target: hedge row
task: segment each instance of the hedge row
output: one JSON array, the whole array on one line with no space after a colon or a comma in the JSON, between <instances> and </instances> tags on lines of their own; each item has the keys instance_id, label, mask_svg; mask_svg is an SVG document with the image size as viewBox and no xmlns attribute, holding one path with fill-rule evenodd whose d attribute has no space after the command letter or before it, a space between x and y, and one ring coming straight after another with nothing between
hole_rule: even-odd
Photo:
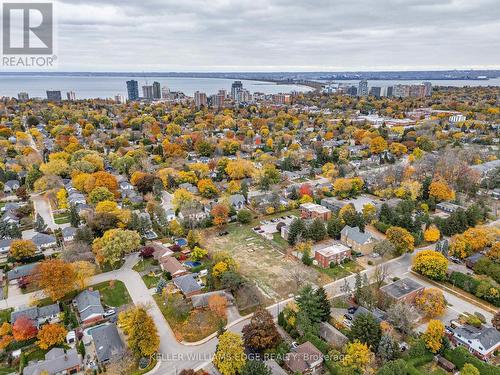
<instances>
[{"instance_id":1,"label":"hedge row","mask_svg":"<svg viewBox=\"0 0 500 375\"><path fill-rule=\"evenodd\" d=\"M458 369L462 369L462 368L466 363L470 363L478 369L481 375L500 375L500 367L488 364L482 361L473 355L466 349L463 347L458 347L454 349L449 349L444 352L444 357L455 365Z\"/></svg>"}]
</instances>

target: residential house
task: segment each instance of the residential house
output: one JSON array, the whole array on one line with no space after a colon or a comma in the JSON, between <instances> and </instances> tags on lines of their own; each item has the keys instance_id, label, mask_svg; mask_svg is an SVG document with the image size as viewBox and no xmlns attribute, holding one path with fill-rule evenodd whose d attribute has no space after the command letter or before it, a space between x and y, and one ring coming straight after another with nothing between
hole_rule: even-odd
<instances>
[{"instance_id":1,"label":"residential house","mask_svg":"<svg viewBox=\"0 0 500 375\"><path fill-rule=\"evenodd\" d=\"M407 277L396 281L392 283L381 287L380 290L387 296L395 301L400 301L411 304L420 293L422 293L425 288L423 285L416 281Z\"/></svg>"},{"instance_id":2,"label":"residential house","mask_svg":"<svg viewBox=\"0 0 500 375\"><path fill-rule=\"evenodd\" d=\"M36 361L29 362L22 372L23 375L39 375L45 373L49 375L64 374L76 374L82 370L82 356L78 353L76 349L70 349L66 351L62 348L53 348L45 354L45 359L40 361L34 362Z\"/></svg>"},{"instance_id":3,"label":"residential house","mask_svg":"<svg viewBox=\"0 0 500 375\"><path fill-rule=\"evenodd\" d=\"M362 314L367 314L373 316L375 320L379 323L385 319L385 312L377 308L376 308L371 311L367 309L360 305L354 313L353 316L354 320L355 318Z\"/></svg>"},{"instance_id":4,"label":"residential house","mask_svg":"<svg viewBox=\"0 0 500 375\"><path fill-rule=\"evenodd\" d=\"M470 256L465 259L465 263L467 267L468 268L473 270L477 262L481 259L485 257L486 256L480 253L476 253Z\"/></svg>"},{"instance_id":5,"label":"residential house","mask_svg":"<svg viewBox=\"0 0 500 375\"><path fill-rule=\"evenodd\" d=\"M4 190L3 188L4 193L8 194L15 193L20 186L20 182L17 180L9 180L4 183Z\"/></svg>"},{"instance_id":6,"label":"residential house","mask_svg":"<svg viewBox=\"0 0 500 375\"><path fill-rule=\"evenodd\" d=\"M313 247L314 254L314 258L318 263L318 265L324 268L328 268L332 264L339 264L345 260L351 258L351 249L348 247L338 242L334 242L324 245L317 245Z\"/></svg>"},{"instance_id":7,"label":"residential house","mask_svg":"<svg viewBox=\"0 0 500 375\"><path fill-rule=\"evenodd\" d=\"M375 239L372 235L367 232L363 233L358 227L351 227L346 225L341 232L341 242L351 247L352 250L365 254L367 254L371 252L375 243Z\"/></svg>"},{"instance_id":8,"label":"residential house","mask_svg":"<svg viewBox=\"0 0 500 375\"><path fill-rule=\"evenodd\" d=\"M185 275L189 272L186 269L175 257L171 256L166 256L168 257L162 257L160 260L160 265L163 271L169 272L172 278L174 278Z\"/></svg>"},{"instance_id":9,"label":"residential house","mask_svg":"<svg viewBox=\"0 0 500 375\"><path fill-rule=\"evenodd\" d=\"M86 200L85 196L81 193L77 191L73 191L75 192L70 192L68 195L68 203L72 206L77 206L82 204L86 204Z\"/></svg>"},{"instance_id":10,"label":"residential house","mask_svg":"<svg viewBox=\"0 0 500 375\"><path fill-rule=\"evenodd\" d=\"M10 282L14 280L17 280L31 275L36 268L38 264L39 263L31 263L25 265L19 266L7 272L7 280Z\"/></svg>"},{"instance_id":11,"label":"residential house","mask_svg":"<svg viewBox=\"0 0 500 375\"><path fill-rule=\"evenodd\" d=\"M461 345L467 348L474 355L483 360L487 360L492 356L494 352L500 349L500 332L495 328L491 326L482 326L480 329L469 325L465 325L460 327L448 329L450 340L457 345Z\"/></svg>"},{"instance_id":12,"label":"residential house","mask_svg":"<svg viewBox=\"0 0 500 375\"><path fill-rule=\"evenodd\" d=\"M93 341L97 359L101 364L106 363L116 358L118 359L123 352L125 347L119 334L115 324L105 324L99 326L93 327L90 333Z\"/></svg>"},{"instance_id":13,"label":"residential house","mask_svg":"<svg viewBox=\"0 0 500 375\"><path fill-rule=\"evenodd\" d=\"M327 322L321 322L319 328L319 336L331 345L335 347L342 347L350 340L344 334Z\"/></svg>"},{"instance_id":14,"label":"residential house","mask_svg":"<svg viewBox=\"0 0 500 375\"><path fill-rule=\"evenodd\" d=\"M32 240L39 250L42 250L50 248L57 246L57 241L55 236L46 234L44 233L38 233L34 236L33 236L31 240Z\"/></svg>"},{"instance_id":15,"label":"residential house","mask_svg":"<svg viewBox=\"0 0 500 375\"><path fill-rule=\"evenodd\" d=\"M285 360L285 366L291 373L300 373L305 375L313 374L311 375L322 374L323 354L311 343L308 341L294 348L287 356Z\"/></svg>"},{"instance_id":16,"label":"residential house","mask_svg":"<svg viewBox=\"0 0 500 375\"><path fill-rule=\"evenodd\" d=\"M300 205L301 213L301 219L313 219L318 218L322 220L327 221L331 216L332 212L325 207L314 203L304 203Z\"/></svg>"},{"instance_id":17,"label":"residential house","mask_svg":"<svg viewBox=\"0 0 500 375\"><path fill-rule=\"evenodd\" d=\"M201 294L201 286L197 282L192 274L185 274L187 275L180 276L173 279L174 284L183 294L187 299L197 294Z\"/></svg>"},{"instance_id":18,"label":"residential house","mask_svg":"<svg viewBox=\"0 0 500 375\"><path fill-rule=\"evenodd\" d=\"M77 228L72 227L70 226L71 227L66 227L62 229L62 234L64 242L71 242L73 241L76 234Z\"/></svg>"},{"instance_id":19,"label":"residential house","mask_svg":"<svg viewBox=\"0 0 500 375\"><path fill-rule=\"evenodd\" d=\"M88 325L99 321L103 319L104 309L101 303L100 295L100 291L89 290L85 290L79 294L75 297L74 302L78 311L80 319L83 324Z\"/></svg>"},{"instance_id":20,"label":"residential house","mask_svg":"<svg viewBox=\"0 0 500 375\"><path fill-rule=\"evenodd\" d=\"M10 249L11 244L13 240L11 239L0 239L0 255L8 256L7 255Z\"/></svg>"},{"instance_id":21,"label":"residential house","mask_svg":"<svg viewBox=\"0 0 500 375\"><path fill-rule=\"evenodd\" d=\"M288 375L288 373L273 359L269 359L263 362L265 363L265 364L269 369L271 371L271 375Z\"/></svg>"},{"instance_id":22,"label":"residential house","mask_svg":"<svg viewBox=\"0 0 500 375\"><path fill-rule=\"evenodd\" d=\"M11 210L7 210L2 216L1 221L8 224L18 225L20 224L20 220L16 214L15 211Z\"/></svg>"},{"instance_id":23,"label":"residential house","mask_svg":"<svg viewBox=\"0 0 500 375\"><path fill-rule=\"evenodd\" d=\"M436 209L440 210L447 213L452 213L458 210L459 209L463 209L463 207L459 205L455 204L451 202L441 202L437 204L436 205Z\"/></svg>"},{"instance_id":24,"label":"residential house","mask_svg":"<svg viewBox=\"0 0 500 375\"><path fill-rule=\"evenodd\" d=\"M46 306L38 307L32 307L22 308L18 310L11 312L10 323L14 324L16 320L22 316L28 317L37 327L48 322L54 323L59 321L60 308L59 304L55 303Z\"/></svg>"},{"instance_id":25,"label":"residential house","mask_svg":"<svg viewBox=\"0 0 500 375\"><path fill-rule=\"evenodd\" d=\"M238 211L244 208L245 206L246 201L244 196L241 194L234 194L229 197L229 202L233 208L237 211Z\"/></svg>"},{"instance_id":26,"label":"residential house","mask_svg":"<svg viewBox=\"0 0 500 375\"><path fill-rule=\"evenodd\" d=\"M215 296L215 295L220 296L226 299L228 305L232 305L234 303L234 299L233 295L229 292L222 290L218 291L217 291L194 295L191 297L191 301L194 308L204 308L208 307L210 297Z\"/></svg>"}]
</instances>

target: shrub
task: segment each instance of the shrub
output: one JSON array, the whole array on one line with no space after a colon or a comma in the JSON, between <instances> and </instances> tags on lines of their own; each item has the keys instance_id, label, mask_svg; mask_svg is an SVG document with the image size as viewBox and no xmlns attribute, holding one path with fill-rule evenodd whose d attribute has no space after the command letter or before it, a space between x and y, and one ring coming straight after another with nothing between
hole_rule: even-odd
<instances>
[{"instance_id":1,"label":"shrub","mask_svg":"<svg viewBox=\"0 0 500 375\"><path fill-rule=\"evenodd\" d=\"M458 348L446 350L444 353L444 357L456 365L461 370L466 363L471 364L478 369L481 375L498 375L499 373L498 367L491 365L480 360L467 351L464 347L456 347Z\"/></svg>"}]
</instances>

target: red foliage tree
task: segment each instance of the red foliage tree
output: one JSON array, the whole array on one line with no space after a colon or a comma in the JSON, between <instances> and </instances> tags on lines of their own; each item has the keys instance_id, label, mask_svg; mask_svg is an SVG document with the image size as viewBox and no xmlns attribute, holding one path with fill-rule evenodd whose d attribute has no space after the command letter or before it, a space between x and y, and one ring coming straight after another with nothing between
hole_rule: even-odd
<instances>
[{"instance_id":1,"label":"red foliage tree","mask_svg":"<svg viewBox=\"0 0 500 375\"><path fill-rule=\"evenodd\" d=\"M37 329L34 324L33 321L26 316L22 314L15 322L12 328L12 332L14 337L16 341L24 341L33 338L37 335Z\"/></svg>"},{"instance_id":2,"label":"red foliage tree","mask_svg":"<svg viewBox=\"0 0 500 375\"><path fill-rule=\"evenodd\" d=\"M313 193L311 188L309 184L303 184L300 188L299 190L300 196L306 195L310 195L308 196L313 197Z\"/></svg>"}]
</instances>

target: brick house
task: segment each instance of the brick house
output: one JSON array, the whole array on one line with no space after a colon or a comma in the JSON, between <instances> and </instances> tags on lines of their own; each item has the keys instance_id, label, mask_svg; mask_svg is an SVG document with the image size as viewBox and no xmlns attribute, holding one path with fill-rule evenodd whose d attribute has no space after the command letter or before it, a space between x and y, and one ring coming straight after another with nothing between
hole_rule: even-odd
<instances>
[{"instance_id":1,"label":"brick house","mask_svg":"<svg viewBox=\"0 0 500 375\"><path fill-rule=\"evenodd\" d=\"M317 249L313 248L314 254L314 258L318 263L318 265L324 268L328 268L332 262L334 264L339 264L346 259L349 259L351 256L351 249L343 244L335 242Z\"/></svg>"},{"instance_id":2,"label":"brick house","mask_svg":"<svg viewBox=\"0 0 500 375\"><path fill-rule=\"evenodd\" d=\"M292 373L310 374L314 375L322 373L323 355L311 342L307 341L297 347L287 354L285 361L285 367Z\"/></svg>"},{"instance_id":3,"label":"brick house","mask_svg":"<svg viewBox=\"0 0 500 375\"><path fill-rule=\"evenodd\" d=\"M408 278L403 278L392 283L384 286L380 288L381 291L387 295L387 296L395 301L402 301L410 304L414 302L416 297L421 293L422 293L425 288L423 285L412 279Z\"/></svg>"},{"instance_id":4,"label":"brick house","mask_svg":"<svg viewBox=\"0 0 500 375\"><path fill-rule=\"evenodd\" d=\"M304 203L300 205L301 213L301 219L312 219L319 218L325 221L329 220L331 216L332 212L327 208L317 204L311 203Z\"/></svg>"},{"instance_id":5,"label":"brick house","mask_svg":"<svg viewBox=\"0 0 500 375\"><path fill-rule=\"evenodd\" d=\"M469 325L465 325L455 328L447 328L447 334L450 340L456 345L464 346L470 352L482 360L487 360L492 356L494 352L500 349L500 332L495 328L491 326L482 326L480 329Z\"/></svg>"}]
</instances>

